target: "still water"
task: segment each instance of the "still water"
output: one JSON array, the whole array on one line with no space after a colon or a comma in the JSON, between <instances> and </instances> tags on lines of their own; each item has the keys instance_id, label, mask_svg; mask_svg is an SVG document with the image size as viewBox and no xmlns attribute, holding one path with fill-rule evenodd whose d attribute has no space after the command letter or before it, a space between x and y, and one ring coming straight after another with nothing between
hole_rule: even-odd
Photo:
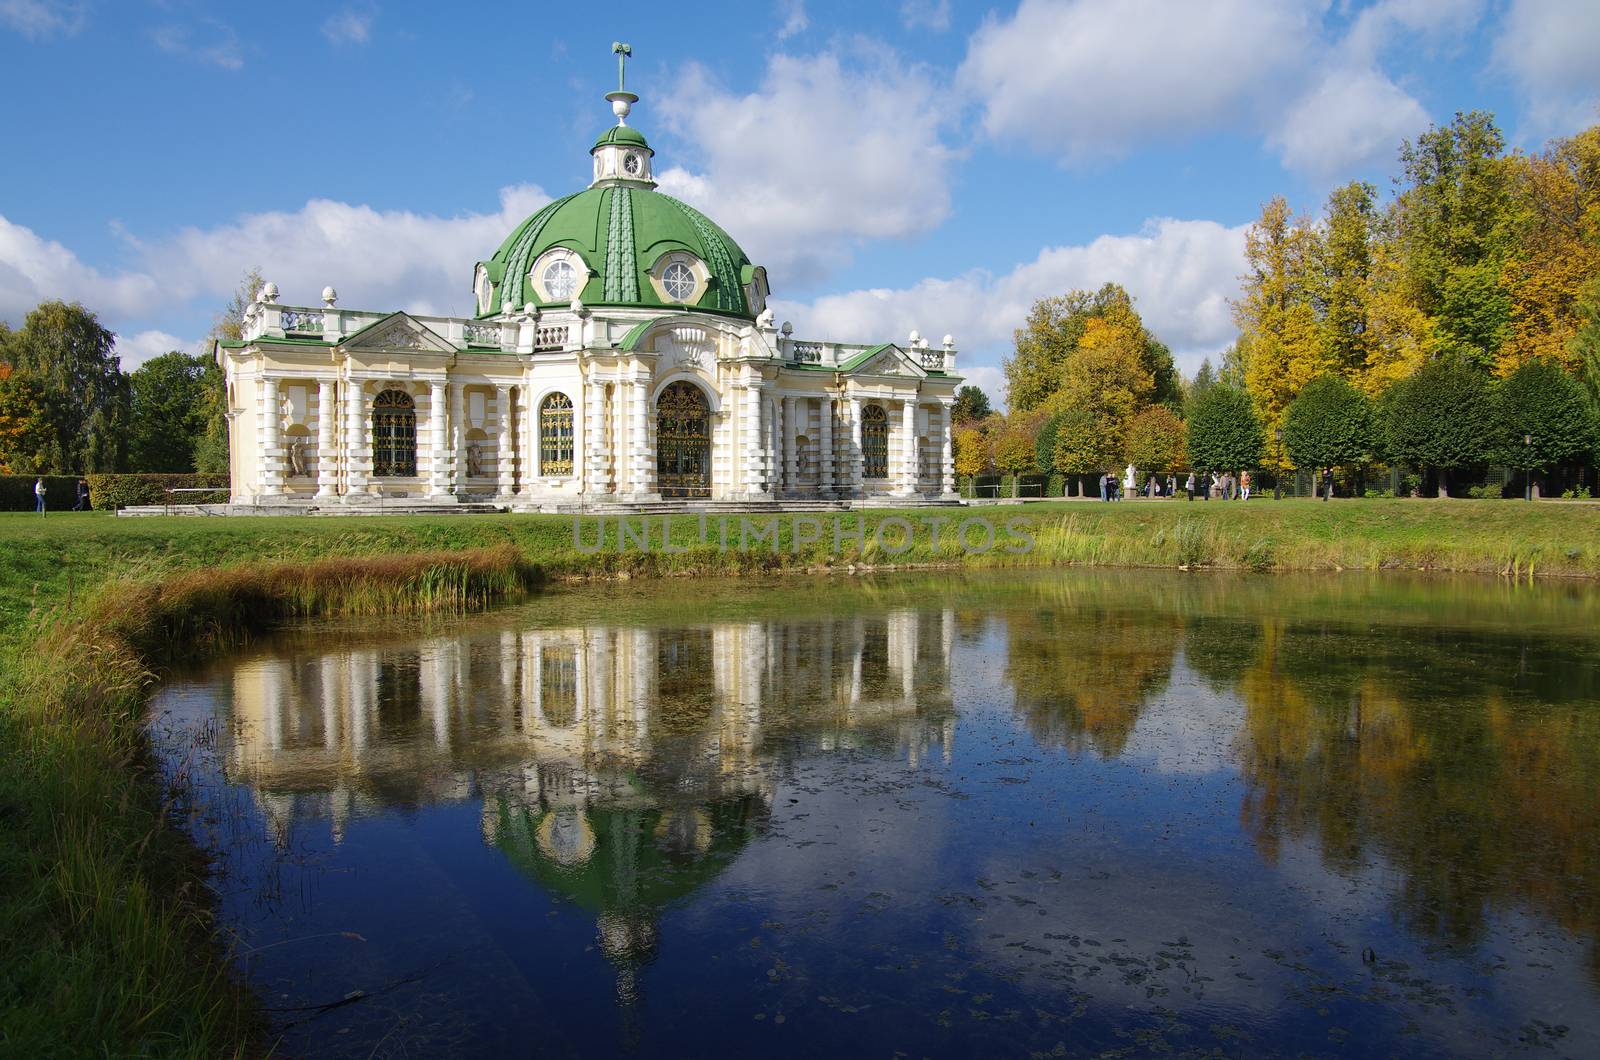
<instances>
[{"instance_id":1,"label":"still water","mask_svg":"<svg viewBox=\"0 0 1600 1060\"><path fill-rule=\"evenodd\" d=\"M169 685L153 703L151 725L169 773L194 783L189 826L216 854L215 886L227 938L293 1056L704 1056L1146 1054L1600 1055L1600 595L1589 588L1351 576L1314 579L1071 572L1041 574L593 586L553 591L524 606L446 624L325 625L297 631Z\"/></svg>"}]
</instances>

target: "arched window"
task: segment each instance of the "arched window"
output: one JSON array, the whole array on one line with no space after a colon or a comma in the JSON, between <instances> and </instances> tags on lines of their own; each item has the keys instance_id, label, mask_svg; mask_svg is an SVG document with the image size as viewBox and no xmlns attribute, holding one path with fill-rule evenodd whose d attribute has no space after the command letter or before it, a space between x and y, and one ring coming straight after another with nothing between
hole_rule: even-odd
<instances>
[{"instance_id":1,"label":"arched window","mask_svg":"<svg viewBox=\"0 0 1600 1060\"><path fill-rule=\"evenodd\" d=\"M415 405L411 396L400 390L390 389L377 394L373 407L373 474L378 477L410 477L416 475L416 418Z\"/></svg>"},{"instance_id":2,"label":"arched window","mask_svg":"<svg viewBox=\"0 0 1600 1060\"><path fill-rule=\"evenodd\" d=\"M882 479L888 478L888 418L883 406L871 404L863 408L862 441L865 479Z\"/></svg>"},{"instance_id":3,"label":"arched window","mask_svg":"<svg viewBox=\"0 0 1600 1060\"><path fill-rule=\"evenodd\" d=\"M567 395L558 392L550 394L541 402L539 411L540 475L569 475L573 472L574 452L573 403Z\"/></svg>"}]
</instances>

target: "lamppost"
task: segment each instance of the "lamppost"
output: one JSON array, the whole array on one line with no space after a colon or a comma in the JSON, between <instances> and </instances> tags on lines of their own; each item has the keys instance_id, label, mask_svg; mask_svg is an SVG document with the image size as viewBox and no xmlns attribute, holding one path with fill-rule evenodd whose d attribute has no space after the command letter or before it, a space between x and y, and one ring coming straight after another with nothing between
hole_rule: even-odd
<instances>
[{"instance_id":1,"label":"lamppost","mask_svg":"<svg viewBox=\"0 0 1600 1060\"><path fill-rule=\"evenodd\" d=\"M1525 500L1531 503L1532 497L1531 432L1524 435L1525 457Z\"/></svg>"},{"instance_id":2,"label":"lamppost","mask_svg":"<svg viewBox=\"0 0 1600 1060\"><path fill-rule=\"evenodd\" d=\"M1273 429L1277 452L1277 466L1275 472L1274 500L1281 500L1281 478L1283 469L1282 452L1283 431L1281 427Z\"/></svg>"}]
</instances>

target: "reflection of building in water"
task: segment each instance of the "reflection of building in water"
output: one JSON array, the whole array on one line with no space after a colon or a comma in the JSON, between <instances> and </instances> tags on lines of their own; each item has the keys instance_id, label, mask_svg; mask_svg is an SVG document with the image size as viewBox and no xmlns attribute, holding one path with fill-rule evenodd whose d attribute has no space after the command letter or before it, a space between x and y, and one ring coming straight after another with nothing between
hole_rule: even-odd
<instances>
[{"instance_id":1,"label":"reflection of building in water","mask_svg":"<svg viewBox=\"0 0 1600 1060\"><path fill-rule=\"evenodd\" d=\"M919 765L930 753L949 759L954 734L948 671L955 623L951 613L903 610L878 615L656 628L599 627L486 632L431 639L401 648L375 647L243 661L232 673L232 715L225 752L231 778L253 787L281 843L296 818L327 816L337 841L355 814L481 797L483 839L551 891L562 894L597 914L602 948L620 965L622 994L631 995L633 968L653 953L656 911L723 870L767 817L778 760L794 754L857 749Z\"/></svg>"}]
</instances>

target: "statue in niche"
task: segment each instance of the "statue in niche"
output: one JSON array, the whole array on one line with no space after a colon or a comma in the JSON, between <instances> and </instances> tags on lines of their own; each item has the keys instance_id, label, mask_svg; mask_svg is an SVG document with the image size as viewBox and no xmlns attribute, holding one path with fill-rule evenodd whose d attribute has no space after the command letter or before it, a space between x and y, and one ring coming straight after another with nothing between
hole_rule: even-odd
<instances>
[{"instance_id":1,"label":"statue in niche","mask_svg":"<svg viewBox=\"0 0 1600 1060\"><path fill-rule=\"evenodd\" d=\"M295 478L304 477L308 474L308 467L306 451L307 447L304 442L296 441L290 444L288 448L288 460L290 475Z\"/></svg>"},{"instance_id":2,"label":"statue in niche","mask_svg":"<svg viewBox=\"0 0 1600 1060\"><path fill-rule=\"evenodd\" d=\"M472 441L467 444L466 451L466 472L468 478L480 478L484 475L481 443L477 441Z\"/></svg>"}]
</instances>

